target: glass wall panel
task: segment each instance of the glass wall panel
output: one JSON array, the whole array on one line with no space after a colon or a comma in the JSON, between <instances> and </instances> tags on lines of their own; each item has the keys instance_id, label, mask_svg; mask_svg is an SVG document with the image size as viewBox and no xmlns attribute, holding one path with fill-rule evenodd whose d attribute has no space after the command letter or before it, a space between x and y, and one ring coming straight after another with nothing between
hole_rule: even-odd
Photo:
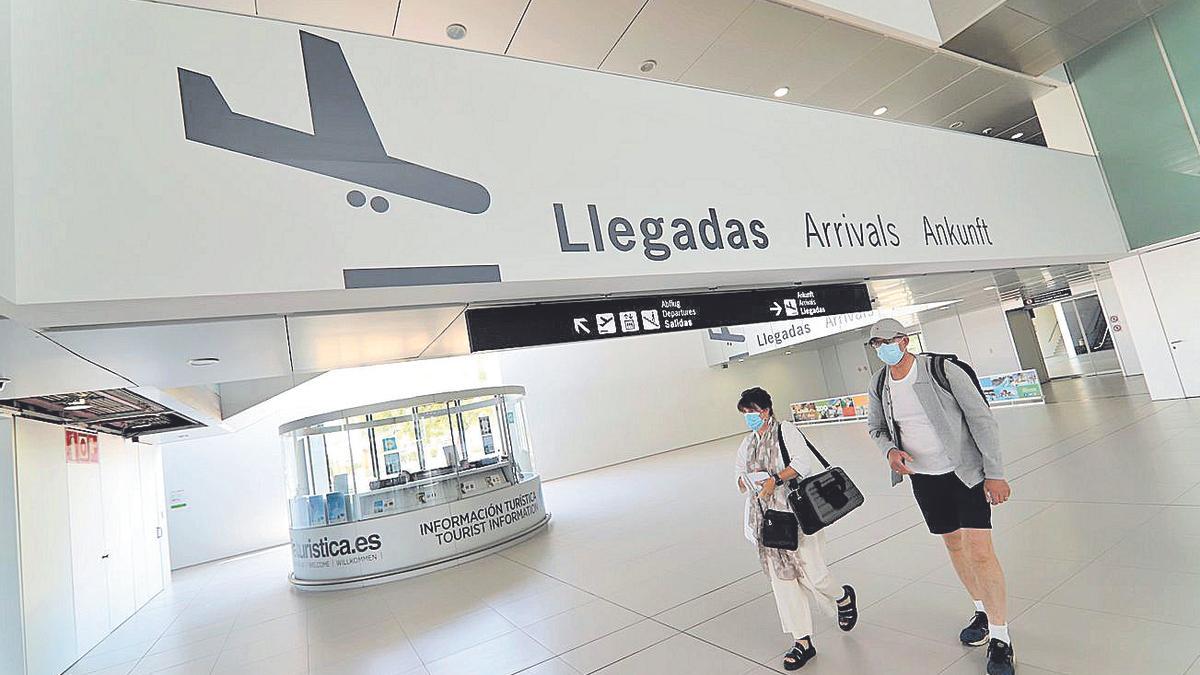
<instances>
[{"instance_id":1,"label":"glass wall panel","mask_svg":"<svg viewBox=\"0 0 1200 675\"><path fill-rule=\"evenodd\" d=\"M333 412L304 426L285 425L280 435L283 450L285 480L291 504L292 528L308 528L383 516L450 502L515 484L527 476L532 463L522 409L519 388L507 387L496 390L472 390L467 397L430 402L429 397L379 404L383 409L345 418Z\"/></svg>"},{"instance_id":2,"label":"glass wall panel","mask_svg":"<svg viewBox=\"0 0 1200 675\"><path fill-rule=\"evenodd\" d=\"M424 470L433 471L453 467L456 462L456 450L447 403L437 403L422 406L417 408L419 432Z\"/></svg>"},{"instance_id":3,"label":"glass wall panel","mask_svg":"<svg viewBox=\"0 0 1200 675\"><path fill-rule=\"evenodd\" d=\"M1200 150L1189 126L1189 108L1180 105L1175 83L1195 114L1200 88L1200 2L1177 2L1150 19L1142 21L1072 60L1068 65L1118 211L1133 249L1200 231L1200 219L1195 214L1194 204L1200 203ZM1176 75L1174 81L1163 57L1164 50Z\"/></svg>"}]
</instances>

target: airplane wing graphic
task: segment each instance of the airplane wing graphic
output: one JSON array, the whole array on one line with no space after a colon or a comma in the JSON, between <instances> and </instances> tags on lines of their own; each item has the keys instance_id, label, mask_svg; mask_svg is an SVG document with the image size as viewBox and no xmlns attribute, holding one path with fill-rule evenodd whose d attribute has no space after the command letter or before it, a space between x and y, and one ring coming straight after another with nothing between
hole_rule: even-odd
<instances>
[{"instance_id":1,"label":"airplane wing graphic","mask_svg":"<svg viewBox=\"0 0 1200 675\"><path fill-rule=\"evenodd\" d=\"M185 136L189 140L468 213L481 214L490 207L490 194L483 185L461 177L388 156L339 43L300 30L300 37L314 132L310 134L233 112L212 77L179 67L178 72Z\"/></svg>"}]
</instances>

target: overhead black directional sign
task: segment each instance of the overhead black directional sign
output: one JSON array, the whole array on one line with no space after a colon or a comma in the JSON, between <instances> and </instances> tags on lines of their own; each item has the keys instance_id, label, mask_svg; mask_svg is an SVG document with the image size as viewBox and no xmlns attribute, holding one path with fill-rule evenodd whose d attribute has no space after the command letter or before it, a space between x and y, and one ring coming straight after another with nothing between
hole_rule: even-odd
<instances>
[{"instance_id":1,"label":"overhead black directional sign","mask_svg":"<svg viewBox=\"0 0 1200 675\"><path fill-rule=\"evenodd\" d=\"M472 352L701 329L776 321L794 320L828 315L869 311L871 307L868 289L862 283L743 291L639 296L590 301L562 302L470 309L465 314Z\"/></svg>"},{"instance_id":2,"label":"overhead black directional sign","mask_svg":"<svg viewBox=\"0 0 1200 675\"><path fill-rule=\"evenodd\" d=\"M1050 303L1071 297L1072 293L1070 288L1067 287L1025 297L1024 303L1028 307Z\"/></svg>"}]
</instances>

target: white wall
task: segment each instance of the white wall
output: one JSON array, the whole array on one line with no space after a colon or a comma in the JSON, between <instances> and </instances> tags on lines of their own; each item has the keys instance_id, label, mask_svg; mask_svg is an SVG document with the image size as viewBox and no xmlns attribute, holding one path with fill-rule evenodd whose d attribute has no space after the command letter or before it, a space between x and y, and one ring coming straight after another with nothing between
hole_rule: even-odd
<instances>
[{"instance_id":1,"label":"white wall","mask_svg":"<svg viewBox=\"0 0 1200 675\"><path fill-rule=\"evenodd\" d=\"M929 0L827 0L783 0L785 3L837 17L850 23L877 29L886 33L902 37L915 38L929 45L941 45L942 39Z\"/></svg>"},{"instance_id":2,"label":"white wall","mask_svg":"<svg viewBox=\"0 0 1200 675\"><path fill-rule=\"evenodd\" d=\"M976 372L981 376L1011 372L1020 370L1020 364L1003 309L998 304L961 313L954 309L938 313L947 315L932 320L926 319L921 322L922 338L926 351L954 353L972 365Z\"/></svg>"},{"instance_id":3,"label":"white wall","mask_svg":"<svg viewBox=\"0 0 1200 675\"><path fill-rule=\"evenodd\" d=\"M15 300L15 226L13 218L14 213L12 136L11 39L11 0L0 0L0 297Z\"/></svg>"},{"instance_id":4,"label":"white wall","mask_svg":"<svg viewBox=\"0 0 1200 675\"><path fill-rule=\"evenodd\" d=\"M1185 397L1200 397L1200 321L1197 317L1196 293L1200 285L1200 238L1148 252L1141 255L1147 280L1154 297L1154 303Z\"/></svg>"},{"instance_id":5,"label":"white wall","mask_svg":"<svg viewBox=\"0 0 1200 675\"><path fill-rule=\"evenodd\" d=\"M979 375L999 374L1020 370L1020 364L1004 312L998 305L959 313L959 319L967 346L967 357Z\"/></svg>"},{"instance_id":6,"label":"white wall","mask_svg":"<svg viewBox=\"0 0 1200 675\"><path fill-rule=\"evenodd\" d=\"M817 354L826 384L826 391L817 396L826 395L831 396L839 394L853 393L842 370L839 354L839 348L837 342L822 347L818 350Z\"/></svg>"},{"instance_id":7,"label":"white wall","mask_svg":"<svg viewBox=\"0 0 1200 675\"><path fill-rule=\"evenodd\" d=\"M958 316L952 309L937 313L937 318L922 320L920 324L923 346L926 351L957 354L966 360L968 351L965 337L960 325Z\"/></svg>"},{"instance_id":8,"label":"white wall","mask_svg":"<svg viewBox=\"0 0 1200 675\"><path fill-rule=\"evenodd\" d=\"M1001 4L1003 0L929 0L943 41L947 41L985 15L995 7Z\"/></svg>"},{"instance_id":9,"label":"white wall","mask_svg":"<svg viewBox=\"0 0 1200 675\"><path fill-rule=\"evenodd\" d=\"M815 351L750 359L724 369L707 367L702 342L694 333L677 333L645 338L603 341L513 351L501 354L501 366L505 383L525 385L528 393L526 408L537 470L549 479L738 433L744 428L735 407L739 392L751 386L761 386L771 393L781 416L789 403L823 396L827 387Z\"/></svg>"},{"instance_id":10,"label":"white wall","mask_svg":"<svg viewBox=\"0 0 1200 675\"><path fill-rule=\"evenodd\" d=\"M278 419L271 417L253 424L237 433L164 445L164 482L168 500L173 491L183 491L187 508L167 510L170 532L171 569L175 569L284 543L288 540L288 521Z\"/></svg>"},{"instance_id":11,"label":"white wall","mask_svg":"<svg viewBox=\"0 0 1200 675\"><path fill-rule=\"evenodd\" d=\"M1096 283L1099 298L1109 322L1109 327L1124 375L1128 376L1141 375L1143 371L1132 335L1128 328L1127 315L1121 302L1115 283L1110 274L1097 276Z\"/></svg>"},{"instance_id":12,"label":"white wall","mask_svg":"<svg viewBox=\"0 0 1200 675\"><path fill-rule=\"evenodd\" d=\"M34 675L60 673L69 667L77 657L72 556L67 468L63 427L23 419L16 419L16 435L22 576L26 645L27 673Z\"/></svg>"},{"instance_id":13,"label":"white wall","mask_svg":"<svg viewBox=\"0 0 1200 675\"><path fill-rule=\"evenodd\" d=\"M864 392L869 388L871 374L870 367L864 347L857 331L853 336L848 336L837 344L837 355L845 390L828 392L829 395L850 394Z\"/></svg>"},{"instance_id":14,"label":"white wall","mask_svg":"<svg viewBox=\"0 0 1200 675\"><path fill-rule=\"evenodd\" d=\"M1063 84L1051 92L1041 96L1033 101L1048 147L1083 154L1094 155L1095 151L1083 115L1076 98L1074 87L1069 84Z\"/></svg>"},{"instance_id":15,"label":"white wall","mask_svg":"<svg viewBox=\"0 0 1200 675\"><path fill-rule=\"evenodd\" d=\"M16 461L14 443L14 426L12 417L0 413L0 673L21 673L24 668L24 635L23 630L20 579L19 533L17 516Z\"/></svg>"},{"instance_id":16,"label":"white wall","mask_svg":"<svg viewBox=\"0 0 1200 675\"><path fill-rule=\"evenodd\" d=\"M142 468L137 461L140 445L112 435L100 434L100 463L67 463L64 427L18 417L15 421L15 446L18 510L19 550L25 668L14 671L35 675L58 675L163 588L164 576L154 562L161 560L161 540L155 537L153 508L156 500L144 504L142 497ZM151 483L162 479L152 461L147 467ZM3 640L21 630L5 631ZM149 505L149 516L140 510Z\"/></svg>"},{"instance_id":17,"label":"white wall","mask_svg":"<svg viewBox=\"0 0 1200 675\"><path fill-rule=\"evenodd\" d=\"M1180 398L1184 396L1184 390L1156 304L1154 294L1148 281L1141 256L1137 255L1109 263L1116 289L1127 318L1127 327L1139 358L1151 398L1157 400ZM1189 303L1188 310L1195 304Z\"/></svg>"}]
</instances>

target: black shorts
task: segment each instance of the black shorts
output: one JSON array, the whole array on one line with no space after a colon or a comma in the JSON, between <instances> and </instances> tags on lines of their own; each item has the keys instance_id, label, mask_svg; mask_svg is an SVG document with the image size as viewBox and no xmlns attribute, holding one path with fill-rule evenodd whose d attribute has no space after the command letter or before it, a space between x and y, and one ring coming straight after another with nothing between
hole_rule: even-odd
<instances>
[{"instance_id":1,"label":"black shorts","mask_svg":"<svg viewBox=\"0 0 1200 675\"><path fill-rule=\"evenodd\" d=\"M930 532L937 535L949 534L962 528L975 529L991 529L991 507L985 494L983 481L971 489L964 485L954 472L939 475L914 474L909 476L915 498L922 512Z\"/></svg>"}]
</instances>

